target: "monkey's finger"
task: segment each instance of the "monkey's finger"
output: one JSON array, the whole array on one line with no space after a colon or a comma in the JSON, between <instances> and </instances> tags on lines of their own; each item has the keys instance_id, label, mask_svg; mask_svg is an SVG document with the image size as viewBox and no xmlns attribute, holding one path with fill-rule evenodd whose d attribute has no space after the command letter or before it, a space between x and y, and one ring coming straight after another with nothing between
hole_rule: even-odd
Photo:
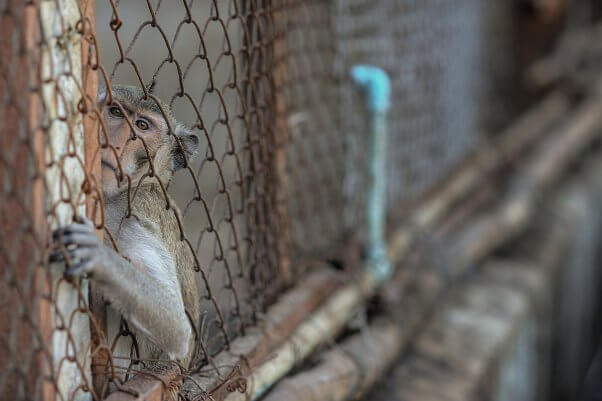
<instances>
[{"instance_id":1,"label":"monkey's finger","mask_svg":"<svg viewBox=\"0 0 602 401\"><path fill-rule=\"evenodd\" d=\"M93 229L95 228L94 224L87 216L83 215L78 215L78 220L82 222L82 224L88 227Z\"/></svg>"},{"instance_id":2,"label":"monkey's finger","mask_svg":"<svg viewBox=\"0 0 602 401\"><path fill-rule=\"evenodd\" d=\"M96 251L96 249L92 247L76 247L78 248L71 249L68 251L70 259L80 260L81 261L91 259Z\"/></svg>"},{"instance_id":3,"label":"monkey's finger","mask_svg":"<svg viewBox=\"0 0 602 401\"><path fill-rule=\"evenodd\" d=\"M78 248L67 249L66 251L60 250L56 250L52 252L49 256L49 263L54 263L67 261L71 262L76 260L80 260L87 259L92 257L92 253L94 248L90 247L76 247Z\"/></svg>"},{"instance_id":4,"label":"monkey's finger","mask_svg":"<svg viewBox=\"0 0 602 401\"><path fill-rule=\"evenodd\" d=\"M99 243L99 241L95 234L87 232L88 233L68 232L70 233L65 233L54 240L65 245L76 245L80 247L88 247L97 246Z\"/></svg>"},{"instance_id":5,"label":"monkey's finger","mask_svg":"<svg viewBox=\"0 0 602 401\"><path fill-rule=\"evenodd\" d=\"M53 251L49 256L49 260L48 258L49 263L54 263L61 262L66 260L65 253L61 251Z\"/></svg>"},{"instance_id":6,"label":"monkey's finger","mask_svg":"<svg viewBox=\"0 0 602 401\"><path fill-rule=\"evenodd\" d=\"M88 233L92 232L89 226L81 223L72 223L68 225L53 231L53 240L59 237L62 235L66 235L72 233Z\"/></svg>"}]
</instances>

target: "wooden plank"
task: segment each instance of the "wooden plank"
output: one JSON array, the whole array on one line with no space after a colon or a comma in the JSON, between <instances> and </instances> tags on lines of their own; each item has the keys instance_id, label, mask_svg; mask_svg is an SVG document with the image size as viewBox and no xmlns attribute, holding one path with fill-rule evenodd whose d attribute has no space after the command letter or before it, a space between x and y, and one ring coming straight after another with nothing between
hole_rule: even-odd
<instances>
[{"instance_id":1,"label":"wooden plank","mask_svg":"<svg viewBox=\"0 0 602 401\"><path fill-rule=\"evenodd\" d=\"M265 397L263 401L326 400L357 399L357 395L380 378L387 366L393 362L400 346L403 332L396 323L386 318L379 318L363 332L352 336L341 344L331 349L321 356L319 365L314 369L307 370L289 378L284 379Z\"/></svg>"}]
</instances>

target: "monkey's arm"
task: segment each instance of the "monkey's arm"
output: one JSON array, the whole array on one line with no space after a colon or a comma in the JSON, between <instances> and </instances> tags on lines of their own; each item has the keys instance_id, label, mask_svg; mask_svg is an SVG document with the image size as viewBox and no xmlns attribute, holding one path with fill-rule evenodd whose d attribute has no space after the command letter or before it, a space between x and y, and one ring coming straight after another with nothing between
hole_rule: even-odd
<instances>
[{"instance_id":1,"label":"monkey's arm","mask_svg":"<svg viewBox=\"0 0 602 401\"><path fill-rule=\"evenodd\" d=\"M76 262L64 274L68 276L80 276L88 273L115 309L122 313L125 318L159 348L165 352L173 359L182 359L187 356L192 337L192 329L185 312L183 301L173 259L158 239L132 219L124 224L119 236L120 250L129 262L99 240L90 221L85 219L83 223L74 223L52 233L54 241L67 247L69 260ZM52 261L64 259L64 253L56 252L50 257Z\"/></svg>"}]
</instances>

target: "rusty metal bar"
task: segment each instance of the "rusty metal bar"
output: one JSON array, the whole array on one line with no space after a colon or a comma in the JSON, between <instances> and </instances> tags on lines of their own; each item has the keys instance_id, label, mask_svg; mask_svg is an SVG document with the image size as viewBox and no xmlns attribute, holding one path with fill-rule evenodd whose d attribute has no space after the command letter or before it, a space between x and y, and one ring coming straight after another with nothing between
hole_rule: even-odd
<instances>
[{"instance_id":1,"label":"rusty metal bar","mask_svg":"<svg viewBox=\"0 0 602 401\"><path fill-rule=\"evenodd\" d=\"M82 103L84 138L84 151L86 174L84 186L87 197L86 202L86 215L98 225L97 234L101 240L104 236L102 207L103 203L102 193L99 132L101 123L97 100L99 84L98 67L98 49L95 36L96 32L95 0L82 0L81 4L82 16L82 80L83 94ZM106 304L101 294L96 288L93 282L89 284L89 307L91 312L90 333L92 342L91 365L94 394L101 400L107 390L108 380L105 372L108 367L110 358L110 350L106 348L106 344L107 318Z\"/></svg>"}]
</instances>

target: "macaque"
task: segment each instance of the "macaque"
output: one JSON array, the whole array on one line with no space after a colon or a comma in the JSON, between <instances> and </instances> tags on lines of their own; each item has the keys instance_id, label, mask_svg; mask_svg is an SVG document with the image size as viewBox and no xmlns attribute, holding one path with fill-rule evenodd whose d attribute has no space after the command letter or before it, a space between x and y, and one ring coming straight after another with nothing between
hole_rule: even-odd
<instances>
[{"instance_id":1,"label":"macaque","mask_svg":"<svg viewBox=\"0 0 602 401\"><path fill-rule=\"evenodd\" d=\"M112 86L112 104L106 91L101 91L99 101L102 110L108 143L101 150L101 163L105 224L111 236L105 235L104 243L97 237L93 223L85 217L52 233L55 248L50 261L68 261L65 275L71 277L88 276L110 304L107 312L109 345L119 335L122 316L136 337L138 355L132 353L132 344L121 337L113 353L114 366L128 367L130 357L145 360L169 359L176 360L187 368L193 359L200 318L199 296L195 279L194 257L187 243L180 238L180 232L175 215L180 213L173 200L169 199L170 209L166 209L167 201L157 178L166 185L177 170L185 167L198 149L199 139L193 132L175 119L168 105L157 102L136 86ZM117 251L113 245L110 236L115 240Z\"/></svg>"}]
</instances>

